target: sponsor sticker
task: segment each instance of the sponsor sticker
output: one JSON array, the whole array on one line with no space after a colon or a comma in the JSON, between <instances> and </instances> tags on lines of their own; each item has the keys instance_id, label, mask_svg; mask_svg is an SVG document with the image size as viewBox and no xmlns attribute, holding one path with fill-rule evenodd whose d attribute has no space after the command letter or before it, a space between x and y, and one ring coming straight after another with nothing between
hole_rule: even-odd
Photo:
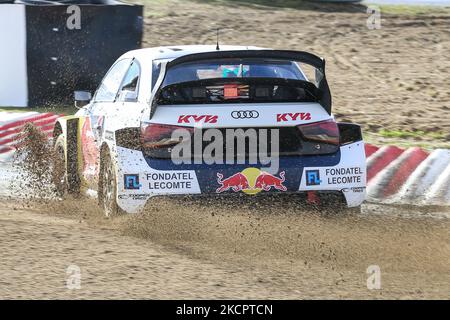
<instances>
[{"instance_id":1,"label":"sponsor sticker","mask_svg":"<svg viewBox=\"0 0 450 320\"><path fill-rule=\"evenodd\" d=\"M366 188L364 187L352 187L351 190L356 193L360 193L364 192Z\"/></svg>"},{"instance_id":2,"label":"sponsor sticker","mask_svg":"<svg viewBox=\"0 0 450 320\"><path fill-rule=\"evenodd\" d=\"M270 191L272 188L281 191L286 191L287 189L283 184L285 181L285 171L280 172L278 177L269 173L256 168L247 168L242 171L234 174L230 177L224 178L223 174L217 172L217 181L220 186L215 192L220 193L231 190L231 191L236 192L242 191L243 192L251 195L256 194L262 191Z\"/></svg>"},{"instance_id":3,"label":"sponsor sticker","mask_svg":"<svg viewBox=\"0 0 450 320\"><path fill-rule=\"evenodd\" d=\"M139 190L142 186L139 182L139 175L137 174L124 174L124 188L128 190Z\"/></svg>"},{"instance_id":4,"label":"sponsor sticker","mask_svg":"<svg viewBox=\"0 0 450 320\"><path fill-rule=\"evenodd\" d=\"M325 173L327 178L327 183L331 185L347 184L362 183L362 175L363 173L361 167L350 167L346 168L329 168L325 169Z\"/></svg>"},{"instance_id":5,"label":"sponsor sticker","mask_svg":"<svg viewBox=\"0 0 450 320\"><path fill-rule=\"evenodd\" d=\"M130 199L133 200L147 200L149 196L149 194L122 194L118 196L119 199L124 200Z\"/></svg>"},{"instance_id":6,"label":"sponsor sticker","mask_svg":"<svg viewBox=\"0 0 450 320\"><path fill-rule=\"evenodd\" d=\"M172 190L177 189L191 189L193 186L193 182L194 178L191 172L157 172L151 173L146 174L146 178L149 182L148 183L150 190L161 190L168 189Z\"/></svg>"},{"instance_id":7,"label":"sponsor sticker","mask_svg":"<svg viewBox=\"0 0 450 320\"><path fill-rule=\"evenodd\" d=\"M180 115L178 119L178 123L217 123L218 117L217 115Z\"/></svg>"},{"instance_id":8,"label":"sponsor sticker","mask_svg":"<svg viewBox=\"0 0 450 320\"><path fill-rule=\"evenodd\" d=\"M306 184L307 186L311 186L320 185L321 181L322 182L320 179L320 171L318 170L306 170Z\"/></svg>"},{"instance_id":9,"label":"sponsor sticker","mask_svg":"<svg viewBox=\"0 0 450 320\"><path fill-rule=\"evenodd\" d=\"M311 120L311 115L308 111L307 113L302 112L298 112L296 113L285 113L277 114L277 122L297 121L300 120Z\"/></svg>"}]
</instances>

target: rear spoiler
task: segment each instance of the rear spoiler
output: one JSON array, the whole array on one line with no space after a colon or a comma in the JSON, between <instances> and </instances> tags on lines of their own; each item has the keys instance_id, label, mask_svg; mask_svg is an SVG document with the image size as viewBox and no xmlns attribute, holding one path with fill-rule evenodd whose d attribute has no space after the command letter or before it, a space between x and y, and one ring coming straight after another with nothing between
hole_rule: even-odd
<instances>
[{"instance_id":1,"label":"rear spoiler","mask_svg":"<svg viewBox=\"0 0 450 320\"><path fill-rule=\"evenodd\" d=\"M213 52L208 52L185 55L168 62L165 67L165 71L174 66L184 63L196 61L216 59L249 58L269 58L285 60L296 61L310 65L314 67L316 71L316 85L319 89L320 97L319 102L329 115L331 112L332 103L330 90L325 75L325 60L322 58L308 52L287 50L244 50L222 51L218 50ZM159 82L162 83L162 78Z\"/></svg>"}]
</instances>

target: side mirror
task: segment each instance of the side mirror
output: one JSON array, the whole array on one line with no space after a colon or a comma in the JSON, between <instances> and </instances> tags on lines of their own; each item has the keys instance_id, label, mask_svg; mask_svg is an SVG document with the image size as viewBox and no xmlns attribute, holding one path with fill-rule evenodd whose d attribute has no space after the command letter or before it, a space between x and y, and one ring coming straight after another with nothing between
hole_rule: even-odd
<instances>
[{"instance_id":1,"label":"side mirror","mask_svg":"<svg viewBox=\"0 0 450 320\"><path fill-rule=\"evenodd\" d=\"M75 107L79 109L88 104L92 98L92 96L90 92L86 91L74 91L74 93Z\"/></svg>"},{"instance_id":2,"label":"side mirror","mask_svg":"<svg viewBox=\"0 0 450 320\"><path fill-rule=\"evenodd\" d=\"M135 91L123 90L122 90L119 97L119 101L130 102L136 102L137 100L137 94Z\"/></svg>"}]
</instances>

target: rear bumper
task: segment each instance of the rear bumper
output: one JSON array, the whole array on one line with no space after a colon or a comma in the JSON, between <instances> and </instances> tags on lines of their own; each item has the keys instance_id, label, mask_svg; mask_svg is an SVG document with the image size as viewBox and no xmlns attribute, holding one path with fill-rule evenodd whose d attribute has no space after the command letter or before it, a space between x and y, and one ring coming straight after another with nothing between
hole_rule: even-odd
<instances>
[{"instance_id":1,"label":"rear bumper","mask_svg":"<svg viewBox=\"0 0 450 320\"><path fill-rule=\"evenodd\" d=\"M237 193L260 196L266 193L303 193L308 191L333 192L342 192L349 207L359 206L366 198L366 171L364 144L362 141L340 147L335 155L292 157L280 158L278 172L273 174L266 174L263 166L249 165L204 165L177 165L168 160L147 160L140 151L117 147L117 180L118 184L117 203L126 212L133 213L141 211L149 199L154 196L209 194L218 194L223 195Z\"/></svg>"}]
</instances>

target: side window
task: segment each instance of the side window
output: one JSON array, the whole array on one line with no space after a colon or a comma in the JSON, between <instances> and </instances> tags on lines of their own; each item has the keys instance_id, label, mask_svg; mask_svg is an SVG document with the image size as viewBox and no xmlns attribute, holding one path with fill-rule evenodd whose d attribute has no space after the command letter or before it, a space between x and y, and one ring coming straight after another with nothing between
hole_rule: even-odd
<instances>
[{"instance_id":1,"label":"side window","mask_svg":"<svg viewBox=\"0 0 450 320\"><path fill-rule=\"evenodd\" d=\"M124 101L127 99L127 95L121 93L128 92L128 98L130 92L134 93L133 97L137 98L138 88L140 73L140 67L138 62L137 61L133 61L126 74L123 80L122 85L119 92L119 101Z\"/></svg>"},{"instance_id":2,"label":"side window","mask_svg":"<svg viewBox=\"0 0 450 320\"><path fill-rule=\"evenodd\" d=\"M161 66L161 64L162 63L154 61L156 62L153 62L152 73L152 89L151 87L152 91L160 74Z\"/></svg>"},{"instance_id":3,"label":"side window","mask_svg":"<svg viewBox=\"0 0 450 320\"><path fill-rule=\"evenodd\" d=\"M117 62L108 72L102 81L95 95L94 102L114 102L120 85L125 74L130 64L130 59L124 59Z\"/></svg>"}]
</instances>

